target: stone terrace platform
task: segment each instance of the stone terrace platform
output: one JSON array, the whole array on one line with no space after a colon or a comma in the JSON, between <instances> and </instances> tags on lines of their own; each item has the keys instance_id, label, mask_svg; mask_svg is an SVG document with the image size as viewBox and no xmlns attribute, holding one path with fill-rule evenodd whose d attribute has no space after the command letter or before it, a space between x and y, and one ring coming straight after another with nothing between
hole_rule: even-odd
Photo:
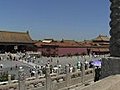
<instances>
[{"instance_id":1,"label":"stone terrace platform","mask_svg":"<svg viewBox=\"0 0 120 90\"><path fill-rule=\"evenodd\" d=\"M120 90L120 75L119 74L117 75L113 75L106 78L100 80L87 86L83 87L78 87L74 89L70 89L73 90Z\"/></svg>"}]
</instances>

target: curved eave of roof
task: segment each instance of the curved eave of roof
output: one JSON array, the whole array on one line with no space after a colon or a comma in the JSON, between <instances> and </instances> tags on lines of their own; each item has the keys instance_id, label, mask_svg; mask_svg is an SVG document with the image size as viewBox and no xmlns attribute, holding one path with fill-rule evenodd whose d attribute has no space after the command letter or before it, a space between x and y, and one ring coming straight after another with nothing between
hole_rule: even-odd
<instances>
[{"instance_id":1,"label":"curved eave of roof","mask_svg":"<svg viewBox=\"0 0 120 90\"><path fill-rule=\"evenodd\" d=\"M109 40L99 40L93 39L93 43L94 42L100 41L98 42L102 41L100 42L105 41L109 42Z\"/></svg>"},{"instance_id":2,"label":"curved eave of roof","mask_svg":"<svg viewBox=\"0 0 120 90\"><path fill-rule=\"evenodd\" d=\"M95 41L109 41L111 39L107 37L98 37L92 40Z\"/></svg>"}]
</instances>

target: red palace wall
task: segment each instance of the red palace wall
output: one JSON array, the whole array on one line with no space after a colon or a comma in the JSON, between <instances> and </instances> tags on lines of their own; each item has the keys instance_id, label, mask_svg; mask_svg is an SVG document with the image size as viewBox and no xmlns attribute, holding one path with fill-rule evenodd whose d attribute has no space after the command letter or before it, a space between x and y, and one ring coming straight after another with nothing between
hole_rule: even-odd
<instances>
[{"instance_id":1,"label":"red palace wall","mask_svg":"<svg viewBox=\"0 0 120 90\"><path fill-rule=\"evenodd\" d=\"M71 54L70 55L80 54L85 53L87 54L87 49L85 48L58 48L58 54L59 56Z\"/></svg>"},{"instance_id":2,"label":"red palace wall","mask_svg":"<svg viewBox=\"0 0 120 90\"><path fill-rule=\"evenodd\" d=\"M40 48L37 50L45 54L46 52L46 55L50 56L47 54L51 54L52 56L53 53L57 55L60 56L73 55L82 54L84 54L82 53L87 54L87 48L73 48L69 47L71 48L65 47L66 48L62 47L59 47L55 49L50 48L50 51L45 50L48 48ZM55 52L56 53L54 53L54 52Z\"/></svg>"}]
</instances>

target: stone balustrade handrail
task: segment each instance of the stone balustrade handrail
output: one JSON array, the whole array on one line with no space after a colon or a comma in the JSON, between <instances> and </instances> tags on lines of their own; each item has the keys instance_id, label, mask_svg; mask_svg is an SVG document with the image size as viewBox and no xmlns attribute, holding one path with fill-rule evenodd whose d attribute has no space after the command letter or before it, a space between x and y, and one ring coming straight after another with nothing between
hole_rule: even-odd
<instances>
[{"instance_id":1,"label":"stone balustrade handrail","mask_svg":"<svg viewBox=\"0 0 120 90\"><path fill-rule=\"evenodd\" d=\"M32 84L40 83L44 83L45 85L45 81L46 79L44 74L43 76L37 77L39 78L33 77L27 78L25 82L26 86L28 86ZM6 89L11 87L16 88L18 87L18 80L12 80L11 83L8 83L8 81L4 82L1 82L0 85L0 90ZM63 79L63 82L65 80L66 76L66 74L56 75L58 74L53 74L51 75L51 79L52 81L56 80ZM81 71L76 71L78 72L71 73L70 76L71 78L74 74L75 75L77 76L75 77L76 79L80 77L81 76L76 75L78 74L81 74ZM87 69L89 70L85 70L85 74L86 76L90 74L93 74L93 69ZM91 80L91 77L90 78ZM44 85L43 84L43 86L44 86Z\"/></svg>"}]
</instances>

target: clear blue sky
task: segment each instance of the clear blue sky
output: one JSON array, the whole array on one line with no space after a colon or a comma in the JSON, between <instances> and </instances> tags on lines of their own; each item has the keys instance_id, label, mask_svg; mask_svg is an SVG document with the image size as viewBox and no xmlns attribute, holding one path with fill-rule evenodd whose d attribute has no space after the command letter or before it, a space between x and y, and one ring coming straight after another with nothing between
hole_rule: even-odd
<instances>
[{"instance_id":1,"label":"clear blue sky","mask_svg":"<svg viewBox=\"0 0 120 90\"><path fill-rule=\"evenodd\" d=\"M109 20L110 22L109 15L110 12L109 7L110 3L109 0L1 0L0 5L0 30L15 31L19 32L20 31L24 32L25 31L29 30L30 32L31 37L34 39L42 39L46 38L63 39L61 38L67 39L82 40L86 39L90 39L94 38L100 34L107 35L109 35Z\"/></svg>"}]
</instances>

